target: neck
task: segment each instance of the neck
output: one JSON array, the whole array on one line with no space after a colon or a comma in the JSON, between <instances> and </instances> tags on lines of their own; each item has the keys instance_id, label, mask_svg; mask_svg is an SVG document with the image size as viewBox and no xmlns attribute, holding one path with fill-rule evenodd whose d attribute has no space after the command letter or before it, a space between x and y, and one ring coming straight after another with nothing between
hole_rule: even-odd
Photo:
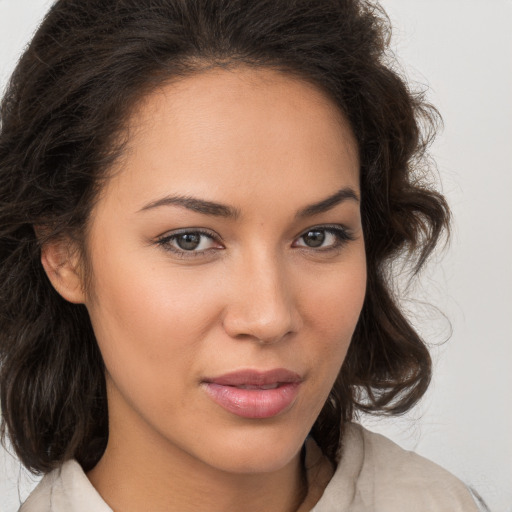
<instances>
[{"instance_id":1,"label":"neck","mask_svg":"<svg viewBox=\"0 0 512 512\"><path fill-rule=\"evenodd\" d=\"M117 512L132 512L149 509L154 512L190 512L194 511L225 512L236 510L247 512L296 512L307 494L307 484L299 452L284 468L267 473L230 473L211 466L183 451L166 439L150 436L144 431L144 425L131 423L128 429L115 424L115 418L111 417L110 434L106 450L100 461L87 475L92 484L110 507Z\"/></svg>"}]
</instances>

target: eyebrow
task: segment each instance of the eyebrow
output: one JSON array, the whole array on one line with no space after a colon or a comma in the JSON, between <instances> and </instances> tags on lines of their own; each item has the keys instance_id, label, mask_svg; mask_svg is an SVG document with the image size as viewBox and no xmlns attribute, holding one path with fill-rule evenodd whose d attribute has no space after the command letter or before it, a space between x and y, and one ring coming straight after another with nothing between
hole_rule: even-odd
<instances>
[{"instance_id":1,"label":"eyebrow","mask_svg":"<svg viewBox=\"0 0 512 512\"><path fill-rule=\"evenodd\" d=\"M152 202L146 205L138 211L144 211L163 206L179 206L202 214L235 219L240 216L240 211L236 208L231 207L226 205L210 201L200 199L189 196L175 195L171 195Z\"/></svg>"},{"instance_id":2,"label":"eyebrow","mask_svg":"<svg viewBox=\"0 0 512 512\"><path fill-rule=\"evenodd\" d=\"M239 209L220 203L195 198L191 196L175 195L170 195L150 203L141 208L139 212L148 210L163 206L178 206L206 215L235 219L239 218L241 213ZM317 215L330 210L339 204L347 200L353 200L359 203L359 198L353 189L347 187L341 189L334 194L318 202L308 205L297 212L296 218L302 218Z\"/></svg>"},{"instance_id":3,"label":"eyebrow","mask_svg":"<svg viewBox=\"0 0 512 512\"><path fill-rule=\"evenodd\" d=\"M351 188L347 187L339 190L332 195L316 203L314 203L303 208L297 212L296 217L301 218L317 215L328 211L347 200L353 200L359 204L359 198L355 191Z\"/></svg>"}]
</instances>

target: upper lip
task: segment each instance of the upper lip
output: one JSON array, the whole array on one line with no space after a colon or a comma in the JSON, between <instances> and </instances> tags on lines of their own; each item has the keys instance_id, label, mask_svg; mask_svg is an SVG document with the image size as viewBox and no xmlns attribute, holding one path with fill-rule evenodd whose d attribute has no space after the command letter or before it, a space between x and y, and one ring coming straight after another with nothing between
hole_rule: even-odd
<instances>
[{"instance_id":1,"label":"upper lip","mask_svg":"<svg viewBox=\"0 0 512 512\"><path fill-rule=\"evenodd\" d=\"M235 371L211 378L204 379L204 382L227 386L241 386L245 385L254 386L262 386L277 383L297 383L303 380L300 375L292 371L282 368L279 368L266 371L254 370L251 369Z\"/></svg>"}]
</instances>

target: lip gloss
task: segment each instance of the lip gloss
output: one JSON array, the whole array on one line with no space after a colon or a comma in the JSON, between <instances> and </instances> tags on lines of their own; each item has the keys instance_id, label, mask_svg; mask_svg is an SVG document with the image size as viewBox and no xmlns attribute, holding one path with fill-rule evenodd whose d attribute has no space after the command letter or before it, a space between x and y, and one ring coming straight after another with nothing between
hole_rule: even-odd
<instances>
[{"instance_id":1,"label":"lip gloss","mask_svg":"<svg viewBox=\"0 0 512 512\"><path fill-rule=\"evenodd\" d=\"M236 415L247 418L269 418L275 416L288 408L297 396L298 390L300 383L286 383L279 385L274 389L249 389L212 383L204 383L204 389L211 399L226 410Z\"/></svg>"},{"instance_id":2,"label":"lip gloss","mask_svg":"<svg viewBox=\"0 0 512 512\"><path fill-rule=\"evenodd\" d=\"M201 386L212 400L227 411L241 417L257 419L273 417L288 409L296 399L302 380L298 374L284 369L277 369L263 372L251 370L239 371L203 381Z\"/></svg>"}]
</instances>

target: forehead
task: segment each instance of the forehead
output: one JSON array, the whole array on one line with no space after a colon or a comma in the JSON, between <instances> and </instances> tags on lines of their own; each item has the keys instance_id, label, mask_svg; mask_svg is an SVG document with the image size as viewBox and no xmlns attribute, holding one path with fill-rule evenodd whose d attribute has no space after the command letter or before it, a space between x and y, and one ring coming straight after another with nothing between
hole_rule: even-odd
<instances>
[{"instance_id":1,"label":"forehead","mask_svg":"<svg viewBox=\"0 0 512 512\"><path fill-rule=\"evenodd\" d=\"M139 184L135 188L141 202L151 200L158 187L167 189L162 191L196 195L226 194L230 197L215 197L233 204L237 192L268 193L268 186L286 193L303 192L320 188L318 194L326 194L347 185L357 189L359 182L359 166L356 142L348 123L334 102L313 84L274 70L249 68L238 68L233 70L213 69L160 87L144 98L137 106L128 124L128 143L125 157L121 159L120 172L113 178Z\"/></svg>"}]
</instances>

